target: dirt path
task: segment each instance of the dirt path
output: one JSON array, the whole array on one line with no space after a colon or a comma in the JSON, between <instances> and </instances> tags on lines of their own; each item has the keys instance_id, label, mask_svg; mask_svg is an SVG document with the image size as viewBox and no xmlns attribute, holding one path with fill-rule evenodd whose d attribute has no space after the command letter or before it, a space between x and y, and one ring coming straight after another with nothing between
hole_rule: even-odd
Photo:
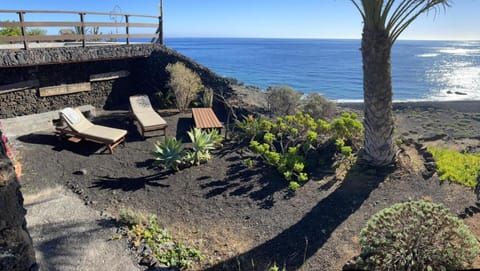
<instances>
[{"instance_id":1,"label":"dirt path","mask_svg":"<svg viewBox=\"0 0 480 271\"><path fill-rule=\"evenodd\" d=\"M35 247L36 257L41 270L53 271L58 270L66 271L73 270L80 270L84 271L91 270L123 270L127 271L140 270L128 255L125 244L120 241L106 241L115 234L115 228L109 219L88 207L76 195L59 186L54 188L47 188L35 193L25 193L25 207L27 211L27 225Z\"/></svg>"}]
</instances>

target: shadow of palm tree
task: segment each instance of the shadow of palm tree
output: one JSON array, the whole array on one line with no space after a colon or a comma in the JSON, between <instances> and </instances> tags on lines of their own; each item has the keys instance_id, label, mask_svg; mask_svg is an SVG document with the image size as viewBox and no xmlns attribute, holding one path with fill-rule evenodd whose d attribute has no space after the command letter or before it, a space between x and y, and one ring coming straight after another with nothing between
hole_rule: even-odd
<instances>
[{"instance_id":1,"label":"shadow of palm tree","mask_svg":"<svg viewBox=\"0 0 480 271\"><path fill-rule=\"evenodd\" d=\"M233 163L229 165L225 179L221 180L216 180L202 185L202 189L209 189L205 196L207 198L214 197L223 194L227 194L230 196L239 196L246 195L250 198L258 202L259 208L269 208L273 207L272 195L276 192L286 188L287 182L283 180L276 170L264 165L260 165L253 168L249 168L242 162L246 157L234 156L227 159Z\"/></svg>"},{"instance_id":2,"label":"shadow of palm tree","mask_svg":"<svg viewBox=\"0 0 480 271\"><path fill-rule=\"evenodd\" d=\"M215 265L205 270L235 270L239 265L245 270L267 270L269 265L273 262L284 264L287 270L294 270L298 269L323 246L330 237L333 231L361 206L371 193L392 171L387 170L374 176L367 176L356 170L349 172L340 186L328 196L322 200L308 213L299 221L272 239L242 254ZM308 243L306 247L306 239Z\"/></svg>"},{"instance_id":3,"label":"shadow of palm tree","mask_svg":"<svg viewBox=\"0 0 480 271\"><path fill-rule=\"evenodd\" d=\"M118 178L107 176L99 177L99 179L93 182L93 185L89 188L98 188L102 190L111 190L134 191L143 189L147 186L160 187L169 187L169 185L159 183L160 180L166 179L167 174L169 173L163 172L147 176L133 177L118 177Z\"/></svg>"},{"instance_id":4,"label":"shadow of palm tree","mask_svg":"<svg viewBox=\"0 0 480 271\"><path fill-rule=\"evenodd\" d=\"M33 236L37 250L42 252L42 256L39 262L41 270L67 270L73 268L84 256L85 251L93 240L92 236L107 236L112 233L108 230L117 226L114 221L101 219L97 221L96 225L85 222L81 222L71 223L67 222L42 224L29 229L30 231L38 234L40 236Z\"/></svg>"}]
</instances>

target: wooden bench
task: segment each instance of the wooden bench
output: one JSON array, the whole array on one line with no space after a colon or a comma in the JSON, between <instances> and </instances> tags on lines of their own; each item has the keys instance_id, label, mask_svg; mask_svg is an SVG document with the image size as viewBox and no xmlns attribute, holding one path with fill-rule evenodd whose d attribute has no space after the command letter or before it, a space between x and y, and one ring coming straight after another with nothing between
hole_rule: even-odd
<instances>
[{"instance_id":1,"label":"wooden bench","mask_svg":"<svg viewBox=\"0 0 480 271\"><path fill-rule=\"evenodd\" d=\"M205 129L218 129L220 133L223 126L222 124L218 119L214 112L211 108L192 108L192 113L196 128Z\"/></svg>"}]
</instances>

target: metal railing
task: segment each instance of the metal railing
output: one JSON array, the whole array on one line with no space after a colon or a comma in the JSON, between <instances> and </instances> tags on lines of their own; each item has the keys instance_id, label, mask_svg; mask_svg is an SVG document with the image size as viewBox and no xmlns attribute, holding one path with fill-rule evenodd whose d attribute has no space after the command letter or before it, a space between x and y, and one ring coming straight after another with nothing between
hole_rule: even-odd
<instances>
[{"instance_id":1,"label":"metal railing","mask_svg":"<svg viewBox=\"0 0 480 271\"><path fill-rule=\"evenodd\" d=\"M130 44L133 39L151 39L151 42L155 42L163 44L163 21L161 16L116 13L115 16L122 16L121 22L111 22L87 21L88 17L92 15L98 18L98 15L112 16L112 13L92 12L62 11L28 10L0 10L0 14L5 13L18 15L18 21L0 21L0 28L12 28L19 27L21 31L20 36L0 36L0 44L5 43L23 43L23 49L29 49L29 42L48 42L71 41L80 41L84 48L89 41L111 40L124 39L126 44ZM77 21L29 21L25 19L25 14L55 14L70 15L75 14L79 16ZM72 33L53 35L49 34L41 35L28 35L28 27L69 27L73 28ZM117 34L88 33L88 29L100 28L101 27L120 28L125 30L125 34ZM153 34L137 33L131 33L131 28L149 28L154 29ZM155 23L134 22L134 18L141 18L158 19Z\"/></svg>"}]
</instances>

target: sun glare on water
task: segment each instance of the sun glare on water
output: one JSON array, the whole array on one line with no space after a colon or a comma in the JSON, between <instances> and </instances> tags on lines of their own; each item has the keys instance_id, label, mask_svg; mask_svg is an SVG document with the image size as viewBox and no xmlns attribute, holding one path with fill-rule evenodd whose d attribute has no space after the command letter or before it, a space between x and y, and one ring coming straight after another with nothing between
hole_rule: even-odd
<instances>
[{"instance_id":1,"label":"sun glare on water","mask_svg":"<svg viewBox=\"0 0 480 271\"><path fill-rule=\"evenodd\" d=\"M440 48L435 52L441 57L438 62L426 71L426 79L438 86L430 92L433 100L480 100L480 44L476 43L456 47Z\"/></svg>"}]
</instances>

